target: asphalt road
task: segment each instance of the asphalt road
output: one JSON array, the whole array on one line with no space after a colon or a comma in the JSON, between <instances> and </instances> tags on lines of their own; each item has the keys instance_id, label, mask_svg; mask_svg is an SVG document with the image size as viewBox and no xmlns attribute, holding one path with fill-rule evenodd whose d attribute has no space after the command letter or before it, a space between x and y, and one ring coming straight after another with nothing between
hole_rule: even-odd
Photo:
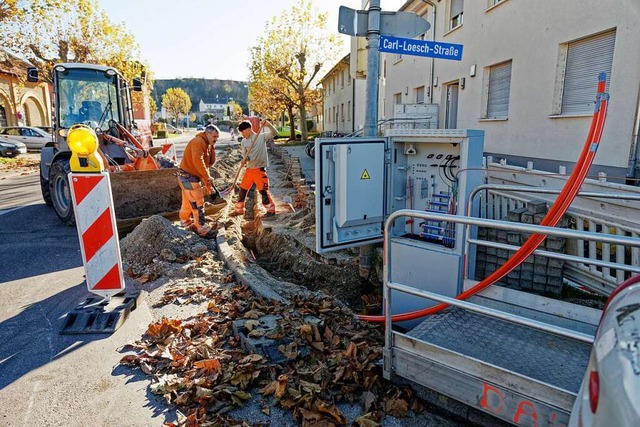
<instances>
[{"instance_id":1,"label":"asphalt road","mask_svg":"<svg viewBox=\"0 0 640 427\"><path fill-rule=\"evenodd\" d=\"M108 335L59 335L67 313L92 295L87 291L76 229L62 224L52 209L44 204L41 197L38 172L29 174L1 173L0 178L0 343L0 424L25 427L62 425L77 426L96 425L156 426L175 419L175 412L148 391L148 378L117 365L122 356L118 351L127 343L140 338L153 318L144 300L115 333ZM180 157L192 133L169 139L175 143Z\"/></svg>"}]
</instances>

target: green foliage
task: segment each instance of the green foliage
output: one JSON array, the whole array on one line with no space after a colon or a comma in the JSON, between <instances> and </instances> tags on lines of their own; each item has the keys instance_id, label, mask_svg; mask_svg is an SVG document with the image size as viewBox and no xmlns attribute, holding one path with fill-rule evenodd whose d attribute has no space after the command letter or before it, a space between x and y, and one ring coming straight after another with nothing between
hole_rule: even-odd
<instances>
[{"instance_id":1,"label":"green foliage","mask_svg":"<svg viewBox=\"0 0 640 427\"><path fill-rule=\"evenodd\" d=\"M180 78L178 79L173 79L155 80L152 96L159 105L161 101L161 96L170 88L182 88L189 96L192 104L196 110L200 100L211 101L215 101L224 104L232 97L243 109L246 108L246 101L248 97L248 93L245 82L226 80L195 78Z\"/></svg>"},{"instance_id":2,"label":"green foliage","mask_svg":"<svg viewBox=\"0 0 640 427\"><path fill-rule=\"evenodd\" d=\"M314 125L314 124L313 120L306 120L306 123L307 131L311 131L313 129Z\"/></svg>"}]
</instances>

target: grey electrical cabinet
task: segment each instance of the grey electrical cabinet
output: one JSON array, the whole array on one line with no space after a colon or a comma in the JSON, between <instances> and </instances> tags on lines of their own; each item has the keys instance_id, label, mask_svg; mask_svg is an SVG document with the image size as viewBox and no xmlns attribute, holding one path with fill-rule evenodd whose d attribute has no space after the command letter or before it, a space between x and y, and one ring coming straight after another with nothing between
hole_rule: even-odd
<instances>
[{"instance_id":1,"label":"grey electrical cabinet","mask_svg":"<svg viewBox=\"0 0 640 427\"><path fill-rule=\"evenodd\" d=\"M316 239L317 251L321 253L354 246L382 241L382 227L386 212L384 204L386 184L389 175L387 157L387 140L383 138L327 138L316 140L316 222L317 226Z\"/></svg>"},{"instance_id":2,"label":"grey electrical cabinet","mask_svg":"<svg viewBox=\"0 0 640 427\"><path fill-rule=\"evenodd\" d=\"M403 209L464 215L471 190L482 183L482 162L484 135L483 131L450 129L392 129L382 138L321 138L316 140L316 249L319 253L383 241L384 221L392 212ZM466 266L472 272L475 268L475 258L473 253L464 254L465 229L455 224L442 221L423 221L409 217L395 221L387 239L391 252L391 281L453 297L461 293L463 270ZM420 309L433 305L431 301L391 291L391 309L393 314ZM470 230L470 236L474 236L476 230Z\"/></svg>"}]
</instances>

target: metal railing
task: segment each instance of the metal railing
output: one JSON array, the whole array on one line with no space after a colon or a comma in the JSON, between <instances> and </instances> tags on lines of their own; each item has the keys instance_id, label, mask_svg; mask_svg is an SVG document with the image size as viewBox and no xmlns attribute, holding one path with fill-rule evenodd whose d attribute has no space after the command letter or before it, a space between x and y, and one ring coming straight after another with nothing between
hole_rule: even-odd
<instances>
[{"instance_id":1,"label":"metal railing","mask_svg":"<svg viewBox=\"0 0 640 427\"><path fill-rule=\"evenodd\" d=\"M407 293L415 296L448 304L485 315L580 341L589 343L593 343L593 336L557 326L475 304L407 286L391 280L392 271L390 235L396 219L403 217L412 217L427 220L443 221L462 224L466 227L468 237L470 226L491 227L491 228L575 239L620 245L636 248L640 248L640 238L614 235L605 235L577 230L564 229L535 225L476 218L404 209L392 213L386 221L384 226L385 254L385 261L383 265L383 282L385 325L385 351L391 352L393 336L391 306L391 290ZM473 240L472 244L483 245L487 241L477 241ZM614 267L628 270L630 266L622 265L618 265ZM584 262L591 262L587 258Z\"/></svg>"},{"instance_id":2,"label":"metal railing","mask_svg":"<svg viewBox=\"0 0 640 427\"><path fill-rule=\"evenodd\" d=\"M625 279L625 270L615 267L619 265L631 266L626 271L638 272L640 268L640 249L605 243L599 245L595 242L578 239L568 249L568 256L562 257L545 252L546 256L562 259L570 262L566 266L565 277L598 292L608 294L615 285ZM523 186L492 184L484 184L473 189L469 197L466 215L471 215L471 208L477 194L481 194L482 200L479 217L489 219L498 219L506 217L511 210L524 207L532 198L510 194L514 192L541 194L559 194L561 190L557 189ZM616 235L640 238L640 228L618 223L608 219L576 212L569 210L565 215L571 218L575 229L605 235ZM627 201L640 201L640 195L589 191L580 191L577 196L585 197ZM501 249L514 250L511 248L500 246ZM542 255L542 251L536 251L535 255ZM588 263L582 261L588 259Z\"/></svg>"}]
</instances>

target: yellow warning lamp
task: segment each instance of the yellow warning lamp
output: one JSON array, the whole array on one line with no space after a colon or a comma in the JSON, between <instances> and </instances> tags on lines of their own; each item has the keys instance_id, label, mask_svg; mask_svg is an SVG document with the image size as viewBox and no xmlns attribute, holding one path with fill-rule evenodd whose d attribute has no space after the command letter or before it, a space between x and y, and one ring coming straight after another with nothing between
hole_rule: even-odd
<instances>
[{"instance_id":1,"label":"yellow warning lamp","mask_svg":"<svg viewBox=\"0 0 640 427\"><path fill-rule=\"evenodd\" d=\"M73 172L102 172L105 168L101 156L97 154L98 144L98 138L95 132L88 126L81 124L76 124L69 129L67 136L67 144L72 152L72 156L70 160L70 170Z\"/></svg>"}]
</instances>

